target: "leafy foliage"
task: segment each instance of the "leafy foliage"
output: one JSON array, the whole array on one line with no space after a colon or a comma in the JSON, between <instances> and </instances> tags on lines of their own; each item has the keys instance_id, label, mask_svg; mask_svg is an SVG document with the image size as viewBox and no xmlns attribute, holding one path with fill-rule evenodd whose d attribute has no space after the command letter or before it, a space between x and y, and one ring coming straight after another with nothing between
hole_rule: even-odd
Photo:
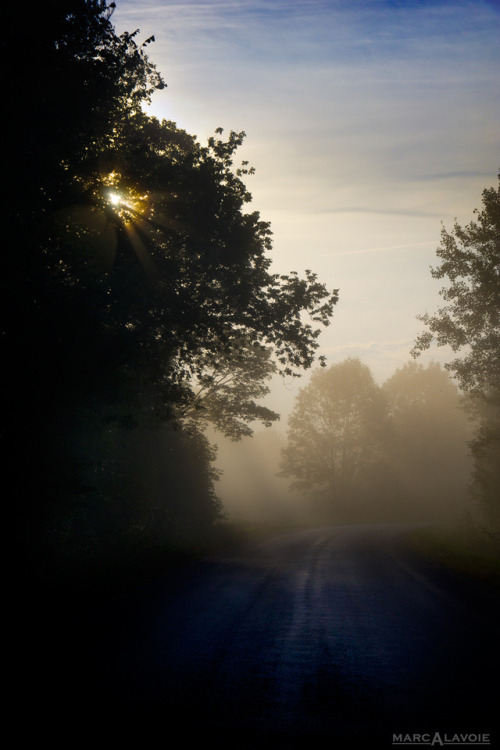
<instances>
[{"instance_id":1,"label":"leafy foliage","mask_svg":"<svg viewBox=\"0 0 500 750\"><path fill-rule=\"evenodd\" d=\"M245 338L241 338L216 355L205 353L199 356L193 387L187 394L185 402L177 411L177 417L185 426L197 426L201 423L210 423L232 440L239 440L242 436L252 436L251 422L259 421L267 427L279 418L279 415L268 408L256 403L255 399L259 399L269 394L269 388L265 383L276 371L276 366L271 357L271 350L255 342L250 344Z\"/></svg>"},{"instance_id":2,"label":"leafy foliage","mask_svg":"<svg viewBox=\"0 0 500 750\"><path fill-rule=\"evenodd\" d=\"M9 186L13 200L13 209L34 217L69 201L72 189L80 190L88 175L97 169L104 149L119 135L127 118L140 111L142 103L149 100L154 91L166 85L145 52L151 39L140 44L136 41L139 31L117 35L111 22L116 3L107 4L106 0L48 0L35 5L22 16L18 7L10 5L5 11L2 50L11 75L6 76L4 93L10 106L6 127L8 142L15 146L16 167L11 176L12 182Z\"/></svg>"},{"instance_id":3,"label":"leafy foliage","mask_svg":"<svg viewBox=\"0 0 500 750\"><path fill-rule=\"evenodd\" d=\"M206 519L213 518L216 501L209 467L213 454L198 429L209 419L234 439L250 432L249 424L258 419L267 425L278 416L255 402L267 392L266 381L275 370L297 375L315 361L318 335L331 318L338 292L326 290L314 273L279 275L270 272L271 228L256 211L247 210L252 198L243 180L253 172L246 162L236 167L233 159L246 134L218 130L205 146L173 123L146 116L141 107L164 82L145 52L153 38L138 43L139 30L117 36L111 22L114 5L101 0L50 0L30 10L22 31L26 52L18 59L17 15L9 8L2 49L16 75L8 76L7 93L10 107L6 138L17 159L6 207L10 220L6 233L7 258L4 279L5 324L3 342L11 366L9 398L16 403L16 413L5 429L14 455L19 445L27 500L19 510L23 536L30 525L47 530L56 519L81 516L76 509L83 503L87 527L121 492L120 472L102 453L118 451L116 435L162 434L167 452L178 439L180 456L185 445L199 445L197 470L185 460L169 464L170 483L185 487L184 519L195 519L195 498L173 472L197 472L205 478ZM134 486L144 470L144 455L139 447L129 464L128 487ZM162 425L166 420L177 428L166 437Z\"/></svg>"},{"instance_id":4,"label":"leafy foliage","mask_svg":"<svg viewBox=\"0 0 500 750\"><path fill-rule=\"evenodd\" d=\"M440 265L430 271L435 279L447 279L450 285L442 289L440 293L447 304L433 315L426 313L419 318L429 328L417 340L414 351L416 355L429 347L434 339L438 345L449 345L453 351L462 354L446 366L457 377L460 387L469 393L483 395L492 389L497 389L500 370L500 182L498 189L492 188L483 191L483 211L476 210L477 220L463 228L456 222L452 233L442 228L441 243L436 252L441 261Z\"/></svg>"},{"instance_id":5,"label":"leafy foliage","mask_svg":"<svg viewBox=\"0 0 500 750\"><path fill-rule=\"evenodd\" d=\"M435 340L438 345L449 345L458 356L445 366L456 376L460 386L471 398L469 406L477 424L477 434L471 445L475 463L472 486L474 495L483 508L487 521L498 527L500 523L500 508L498 488L500 481L499 424L500 402L500 180L499 189L491 188L483 190L483 209L474 211L478 218L463 228L456 222L452 233L448 233L443 227L440 246L436 252L442 263L432 271L433 278L448 279L449 285L440 292L447 304L433 315L425 314L420 317L428 329L417 340L414 351L415 357Z\"/></svg>"}]
</instances>

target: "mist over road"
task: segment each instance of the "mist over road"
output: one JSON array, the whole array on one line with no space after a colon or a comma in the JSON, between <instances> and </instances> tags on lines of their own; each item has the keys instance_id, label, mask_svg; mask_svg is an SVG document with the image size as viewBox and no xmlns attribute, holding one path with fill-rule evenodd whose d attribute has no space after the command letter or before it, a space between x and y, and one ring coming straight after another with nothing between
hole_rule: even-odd
<instances>
[{"instance_id":1,"label":"mist over road","mask_svg":"<svg viewBox=\"0 0 500 750\"><path fill-rule=\"evenodd\" d=\"M71 702L76 720L100 717L119 730L169 736L178 727L184 740L212 740L227 748L288 747L319 747L322 740L341 742L330 747L345 747L360 739L363 747L391 747L393 733L456 732L490 733L494 746L498 673L498 618L493 601L452 576L420 559L406 543L407 526L345 526L291 532L190 566L173 578L106 606L83 628L89 643L78 643L82 656L77 683L89 685Z\"/></svg>"}]
</instances>

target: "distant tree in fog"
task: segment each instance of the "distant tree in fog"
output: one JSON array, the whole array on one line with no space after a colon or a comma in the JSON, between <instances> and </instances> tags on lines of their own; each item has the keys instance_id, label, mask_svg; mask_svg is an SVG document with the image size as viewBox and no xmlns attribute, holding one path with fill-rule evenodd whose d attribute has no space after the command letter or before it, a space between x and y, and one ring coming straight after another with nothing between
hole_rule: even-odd
<instances>
[{"instance_id":1,"label":"distant tree in fog","mask_svg":"<svg viewBox=\"0 0 500 750\"><path fill-rule=\"evenodd\" d=\"M417 339L413 353L416 357L434 341L439 345L449 345L457 356L445 366L455 375L461 388L471 396L471 404L477 420L477 434L471 445L474 457L473 490L489 522L500 528L500 209L500 180L498 190L492 187L482 191L483 209L474 211L478 218L462 228L456 221L452 232L442 228L441 242L436 252L441 264L430 270L435 279L446 279L448 285L439 292L446 304L433 314L426 313L419 318L428 327Z\"/></svg>"},{"instance_id":2,"label":"distant tree in fog","mask_svg":"<svg viewBox=\"0 0 500 750\"><path fill-rule=\"evenodd\" d=\"M432 363L425 367L413 361L399 369L382 385L386 399L391 436L387 457L391 468L392 484L390 491L393 496L395 505L399 502L409 511L414 509L424 516L448 515L463 510L470 469L470 458L466 443L470 429L459 391L446 371L437 363Z\"/></svg>"},{"instance_id":3,"label":"distant tree in fog","mask_svg":"<svg viewBox=\"0 0 500 750\"><path fill-rule=\"evenodd\" d=\"M468 422L458 389L438 363L425 368L412 361L401 368L381 387L376 384L368 367L356 359L348 359L326 370L314 372L308 385L299 391L294 409L289 419L287 443L282 452L281 476L292 479L292 488L321 500L324 515L343 520L425 520L446 519L463 511L469 472L469 453L467 448Z\"/></svg>"},{"instance_id":4,"label":"distant tree in fog","mask_svg":"<svg viewBox=\"0 0 500 750\"><path fill-rule=\"evenodd\" d=\"M345 508L351 497L378 461L384 427L384 402L379 388L376 384L368 367L358 359L350 358L325 370L313 372L309 384L299 391L294 409L289 419L288 442L283 451L281 475L293 479L292 487L317 495L322 500L324 507L332 510Z\"/></svg>"}]
</instances>

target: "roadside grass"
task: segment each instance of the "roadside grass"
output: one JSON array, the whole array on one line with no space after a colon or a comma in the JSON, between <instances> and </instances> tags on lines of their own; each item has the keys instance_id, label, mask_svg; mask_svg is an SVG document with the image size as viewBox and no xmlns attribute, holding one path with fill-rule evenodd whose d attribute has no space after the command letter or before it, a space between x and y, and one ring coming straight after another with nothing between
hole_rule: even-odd
<instances>
[{"instance_id":1,"label":"roadside grass","mask_svg":"<svg viewBox=\"0 0 500 750\"><path fill-rule=\"evenodd\" d=\"M409 542L413 549L431 562L435 563L465 577L478 584L486 585L500 592L500 534L486 528L464 523L457 524L429 526L413 532L409 535Z\"/></svg>"}]
</instances>

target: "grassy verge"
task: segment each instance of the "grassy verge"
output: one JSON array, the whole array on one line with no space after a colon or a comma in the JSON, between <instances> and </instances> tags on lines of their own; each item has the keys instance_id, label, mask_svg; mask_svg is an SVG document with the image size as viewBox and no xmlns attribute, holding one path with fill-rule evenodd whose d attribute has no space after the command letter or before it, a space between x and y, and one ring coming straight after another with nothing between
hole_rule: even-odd
<instances>
[{"instance_id":1,"label":"grassy verge","mask_svg":"<svg viewBox=\"0 0 500 750\"><path fill-rule=\"evenodd\" d=\"M430 561L445 567L474 581L496 588L500 592L500 536L481 528L469 526L465 525L452 525L432 526L413 532L409 540L414 549Z\"/></svg>"}]
</instances>

